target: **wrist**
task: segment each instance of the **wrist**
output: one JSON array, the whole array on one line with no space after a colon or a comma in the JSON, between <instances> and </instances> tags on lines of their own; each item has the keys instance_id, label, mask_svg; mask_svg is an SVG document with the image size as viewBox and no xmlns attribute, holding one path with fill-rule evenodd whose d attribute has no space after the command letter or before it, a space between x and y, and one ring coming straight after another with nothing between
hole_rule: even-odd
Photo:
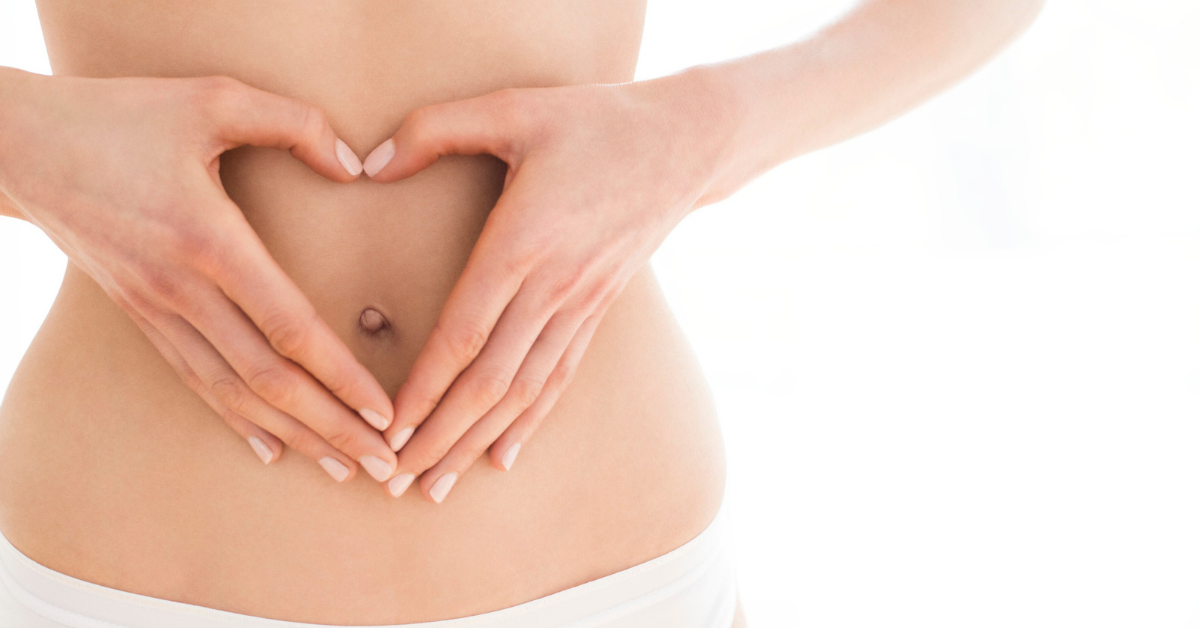
<instances>
[{"instance_id":1,"label":"wrist","mask_svg":"<svg viewBox=\"0 0 1200 628\"><path fill-rule=\"evenodd\" d=\"M694 201L690 210L721 200L734 192L744 183L738 175L739 163L745 156L743 141L747 104L725 73L716 66L696 66L675 74L630 84L667 124L671 134L670 143L685 146L686 159L679 160L678 166L685 176Z\"/></svg>"}]
</instances>

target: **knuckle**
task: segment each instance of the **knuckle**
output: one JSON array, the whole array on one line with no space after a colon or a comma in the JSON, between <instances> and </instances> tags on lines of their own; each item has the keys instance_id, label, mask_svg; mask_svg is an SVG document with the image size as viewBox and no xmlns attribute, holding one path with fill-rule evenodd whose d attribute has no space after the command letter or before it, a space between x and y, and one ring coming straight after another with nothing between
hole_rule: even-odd
<instances>
[{"instance_id":1,"label":"knuckle","mask_svg":"<svg viewBox=\"0 0 1200 628\"><path fill-rule=\"evenodd\" d=\"M435 112L432 106L423 106L410 112L402 126L405 139L413 145L422 146L432 139L431 130Z\"/></svg>"},{"instance_id":2,"label":"knuckle","mask_svg":"<svg viewBox=\"0 0 1200 628\"><path fill-rule=\"evenodd\" d=\"M458 324L454 329L447 329L439 325L438 330L446 339L447 344L452 356L461 363L467 363L475 358L485 345L489 336L489 330L477 323Z\"/></svg>"},{"instance_id":3,"label":"knuckle","mask_svg":"<svg viewBox=\"0 0 1200 628\"><path fill-rule=\"evenodd\" d=\"M434 410L441 401L441 397L429 390L425 389L418 390L414 389L407 393L407 399L411 401L412 407L418 409L422 415L428 415Z\"/></svg>"},{"instance_id":4,"label":"knuckle","mask_svg":"<svg viewBox=\"0 0 1200 628\"><path fill-rule=\"evenodd\" d=\"M260 327L271 345L277 351L286 356L294 358L299 356L308 344L312 328L312 318L296 315L285 312L277 312L265 317Z\"/></svg>"},{"instance_id":5,"label":"knuckle","mask_svg":"<svg viewBox=\"0 0 1200 628\"><path fill-rule=\"evenodd\" d=\"M540 395L544 386L544 382L534 378L521 378L513 382L510 394L515 401L519 404L521 408L526 408L532 405Z\"/></svg>"},{"instance_id":6,"label":"knuckle","mask_svg":"<svg viewBox=\"0 0 1200 628\"><path fill-rule=\"evenodd\" d=\"M536 233L536 229L530 229L528 224L524 224L519 228L511 231L512 237L506 242L503 255L498 262L503 273L509 277L525 277L542 260L550 246L551 242L541 234Z\"/></svg>"},{"instance_id":7,"label":"knuckle","mask_svg":"<svg viewBox=\"0 0 1200 628\"><path fill-rule=\"evenodd\" d=\"M185 302L186 291L181 288L181 278L167 266L145 267L141 272L141 278L151 299L180 308Z\"/></svg>"},{"instance_id":8,"label":"knuckle","mask_svg":"<svg viewBox=\"0 0 1200 628\"><path fill-rule=\"evenodd\" d=\"M439 440L433 443L428 444L419 451L413 452L412 456L405 464L414 465L417 470L424 471L432 467L446 457L450 451L452 443Z\"/></svg>"},{"instance_id":9,"label":"knuckle","mask_svg":"<svg viewBox=\"0 0 1200 628\"><path fill-rule=\"evenodd\" d=\"M474 442L460 442L454 449L451 455L453 456L457 466L464 467L468 467L476 460L486 453L487 449L487 445L482 443Z\"/></svg>"},{"instance_id":10,"label":"knuckle","mask_svg":"<svg viewBox=\"0 0 1200 628\"><path fill-rule=\"evenodd\" d=\"M227 375L218 378L211 383L210 388L214 397L222 403L229 411L240 414L246 414L250 406L250 392L246 387L243 382L233 375Z\"/></svg>"},{"instance_id":11,"label":"knuckle","mask_svg":"<svg viewBox=\"0 0 1200 628\"><path fill-rule=\"evenodd\" d=\"M580 266L571 266L551 280L545 294L552 303L561 303L566 300L578 290L583 283L587 273L587 269Z\"/></svg>"},{"instance_id":12,"label":"knuckle","mask_svg":"<svg viewBox=\"0 0 1200 628\"><path fill-rule=\"evenodd\" d=\"M175 231L170 239L170 245L177 256L189 265L207 272L215 268L220 257L221 244L222 240L206 230L195 228L183 228Z\"/></svg>"},{"instance_id":13,"label":"knuckle","mask_svg":"<svg viewBox=\"0 0 1200 628\"><path fill-rule=\"evenodd\" d=\"M295 450L315 459L324 456L327 448L322 438L310 430L302 429L290 429L282 433L275 434L285 444Z\"/></svg>"},{"instance_id":14,"label":"knuckle","mask_svg":"<svg viewBox=\"0 0 1200 628\"><path fill-rule=\"evenodd\" d=\"M226 424L237 432L241 433L243 426L243 417L226 408L218 410L218 413Z\"/></svg>"},{"instance_id":15,"label":"knuckle","mask_svg":"<svg viewBox=\"0 0 1200 628\"><path fill-rule=\"evenodd\" d=\"M273 364L253 370L247 379L249 386L262 397L276 407L293 407L296 399L299 386L299 377L284 365L280 364Z\"/></svg>"},{"instance_id":16,"label":"knuckle","mask_svg":"<svg viewBox=\"0 0 1200 628\"><path fill-rule=\"evenodd\" d=\"M356 444L356 439L353 431L346 426L339 424L325 431L322 435L328 443L337 449L344 452L348 452L353 450Z\"/></svg>"},{"instance_id":17,"label":"knuckle","mask_svg":"<svg viewBox=\"0 0 1200 628\"><path fill-rule=\"evenodd\" d=\"M527 92L518 88L506 88L495 92L492 96L492 104L501 122L509 127L520 127L533 116L533 100L527 97Z\"/></svg>"},{"instance_id":18,"label":"knuckle","mask_svg":"<svg viewBox=\"0 0 1200 628\"><path fill-rule=\"evenodd\" d=\"M329 128L329 122L327 116L324 111L314 106L306 104L302 106L302 112L303 118L301 128L301 133L303 138L314 143L318 141L324 134L326 129Z\"/></svg>"},{"instance_id":19,"label":"knuckle","mask_svg":"<svg viewBox=\"0 0 1200 628\"><path fill-rule=\"evenodd\" d=\"M196 79L198 88L196 97L202 108L210 111L225 109L235 105L242 96L242 83L230 77L218 75Z\"/></svg>"},{"instance_id":20,"label":"knuckle","mask_svg":"<svg viewBox=\"0 0 1200 628\"><path fill-rule=\"evenodd\" d=\"M505 395L509 388L509 380L499 373L480 373L472 378L468 389L473 398L489 408L497 404Z\"/></svg>"},{"instance_id":21,"label":"knuckle","mask_svg":"<svg viewBox=\"0 0 1200 628\"><path fill-rule=\"evenodd\" d=\"M351 396L355 389L354 377L347 369L337 369L334 373L321 382L332 394L340 399L346 399Z\"/></svg>"}]
</instances>

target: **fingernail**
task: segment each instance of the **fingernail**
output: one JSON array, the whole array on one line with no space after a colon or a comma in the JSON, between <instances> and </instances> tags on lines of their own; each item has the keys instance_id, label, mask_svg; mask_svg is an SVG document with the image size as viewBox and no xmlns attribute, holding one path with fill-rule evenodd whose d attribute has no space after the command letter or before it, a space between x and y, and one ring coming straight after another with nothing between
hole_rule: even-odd
<instances>
[{"instance_id":1,"label":"fingernail","mask_svg":"<svg viewBox=\"0 0 1200 628\"><path fill-rule=\"evenodd\" d=\"M339 483L345 480L349 474L349 469L339 461L331 457L323 457L317 462Z\"/></svg>"},{"instance_id":2,"label":"fingernail","mask_svg":"<svg viewBox=\"0 0 1200 628\"><path fill-rule=\"evenodd\" d=\"M510 469L521 447L521 443L518 442L509 447L503 455L502 458L502 464L506 471Z\"/></svg>"},{"instance_id":3,"label":"fingernail","mask_svg":"<svg viewBox=\"0 0 1200 628\"><path fill-rule=\"evenodd\" d=\"M390 138L371 152L363 163L363 169L369 177L373 177L379 172L391 161L395 154L395 144L394 139Z\"/></svg>"},{"instance_id":4,"label":"fingernail","mask_svg":"<svg viewBox=\"0 0 1200 628\"><path fill-rule=\"evenodd\" d=\"M378 430L383 430L387 428L389 424L389 420L381 414L369 408L364 408L359 410L359 414L371 425Z\"/></svg>"},{"instance_id":5,"label":"fingernail","mask_svg":"<svg viewBox=\"0 0 1200 628\"><path fill-rule=\"evenodd\" d=\"M387 486L390 493L393 497L398 497L402 495L416 477L412 474L400 474L388 481Z\"/></svg>"},{"instance_id":6,"label":"fingernail","mask_svg":"<svg viewBox=\"0 0 1200 628\"><path fill-rule=\"evenodd\" d=\"M254 451L262 461L265 464L269 464L274 453L267 447L263 441L256 436L250 436L248 439L250 445Z\"/></svg>"},{"instance_id":7,"label":"fingernail","mask_svg":"<svg viewBox=\"0 0 1200 628\"><path fill-rule=\"evenodd\" d=\"M414 432L414 428L410 426L399 431L391 438L390 446L393 451L399 451L404 445L410 439Z\"/></svg>"},{"instance_id":8,"label":"fingernail","mask_svg":"<svg viewBox=\"0 0 1200 628\"><path fill-rule=\"evenodd\" d=\"M454 484L458 475L456 472L450 472L440 477L430 489L430 495L437 504L442 502Z\"/></svg>"},{"instance_id":9,"label":"fingernail","mask_svg":"<svg viewBox=\"0 0 1200 628\"><path fill-rule=\"evenodd\" d=\"M373 455L366 455L359 458L358 461L369 474L378 481L382 482L388 479L393 470L391 466L383 460Z\"/></svg>"},{"instance_id":10,"label":"fingernail","mask_svg":"<svg viewBox=\"0 0 1200 628\"><path fill-rule=\"evenodd\" d=\"M354 176L361 174L363 170L363 165L350 147L340 139L336 139L335 151L338 159L348 173Z\"/></svg>"}]
</instances>

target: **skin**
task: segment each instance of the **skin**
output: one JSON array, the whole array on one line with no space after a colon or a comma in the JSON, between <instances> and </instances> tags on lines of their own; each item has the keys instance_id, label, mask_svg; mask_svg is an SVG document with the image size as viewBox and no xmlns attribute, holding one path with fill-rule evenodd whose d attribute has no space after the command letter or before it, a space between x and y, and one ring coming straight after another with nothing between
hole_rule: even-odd
<instances>
[{"instance_id":1,"label":"skin","mask_svg":"<svg viewBox=\"0 0 1200 628\"><path fill-rule=\"evenodd\" d=\"M0 116L17 138L0 157L4 210L40 224L72 258L60 295L0 406L0 529L23 552L55 570L124 590L254 615L319 623L402 623L462 616L512 606L643 562L679 546L704 529L722 500L724 470L719 433L703 379L644 262L673 227L694 209L721 199L782 161L868 130L905 111L978 66L1032 21L1038 2L866 1L824 31L784 48L643 83L628 83L636 60L642 5L535 4L498 13L492 4L255 3L47 2L38 4L55 74L108 80L0 76ZM388 466L388 489L361 477L333 486L309 460L282 452L284 418L327 438L293 447L311 458L336 454L350 467L368 444ZM276 95L275 107L318 107L330 126L300 123L301 131L267 133L270 107L249 106L250 86ZM283 316L308 322L307 343L280 341L269 323ZM369 181L339 163L334 129L368 167ZM241 441L275 434L266 470ZM218 319L196 313L222 296L246 314ZM211 74L238 79L122 82L115 76L196 77ZM372 407L390 424L379 435L353 412ZM288 369L268 386L252 375L265 363ZM229 403L220 381L242 382L251 393ZM163 333L161 320L186 321L196 333ZM120 302L121 295L146 282L145 303ZM400 449L394 465L378 447L386 440ZM394 490L418 474L420 491ZM99 147L121 158L86 159ZM395 401L383 408L373 383ZM255 301L283 314L256 314ZM520 463L504 457L519 442ZM147 201L139 190L166 190Z\"/></svg>"}]
</instances>

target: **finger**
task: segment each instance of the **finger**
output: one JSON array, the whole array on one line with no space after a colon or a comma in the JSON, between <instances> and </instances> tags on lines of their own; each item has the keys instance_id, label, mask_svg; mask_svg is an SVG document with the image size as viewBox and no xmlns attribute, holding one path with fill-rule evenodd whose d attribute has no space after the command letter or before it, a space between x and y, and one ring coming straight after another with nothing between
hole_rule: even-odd
<instances>
[{"instance_id":1,"label":"finger","mask_svg":"<svg viewBox=\"0 0 1200 628\"><path fill-rule=\"evenodd\" d=\"M204 84L208 113L216 124L219 136L225 143L221 148L221 152L242 145L250 145L288 150L292 155L319 174L337 182L349 182L357 178L362 171L362 165L355 153L335 135L324 112L318 108L300 101L259 90L227 77L213 77Z\"/></svg>"},{"instance_id":2,"label":"finger","mask_svg":"<svg viewBox=\"0 0 1200 628\"><path fill-rule=\"evenodd\" d=\"M427 418L422 419L416 436L400 448L398 469L418 474L439 461L449 448L471 425L505 397L517 372L557 305L545 303L540 291L522 288L505 308L482 350L455 379ZM394 429L398 435L405 425L404 416ZM401 443L390 441L393 445Z\"/></svg>"},{"instance_id":3,"label":"finger","mask_svg":"<svg viewBox=\"0 0 1200 628\"><path fill-rule=\"evenodd\" d=\"M306 371L278 354L238 308L219 291L214 288L210 290L199 289L191 291L186 309L193 325L212 345L252 391L268 403L305 424L336 448L354 458L377 480L383 481L391 477L395 468L395 455L380 434L338 400Z\"/></svg>"},{"instance_id":4,"label":"finger","mask_svg":"<svg viewBox=\"0 0 1200 628\"><path fill-rule=\"evenodd\" d=\"M481 237L470 257L462 274L452 290L435 325L398 393L395 402L395 422L384 432L392 449L400 449L416 427L432 412L455 380L476 357L488 342L496 323L520 288L524 270L503 261L509 256L492 255L492 246Z\"/></svg>"},{"instance_id":5,"label":"finger","mask_svg":"<svg viewBox=\"0 0 1200 628\"><path fill-rule=\"evenodd\" d=\"M540 395L543 387L580 328L585 319L577 314L559 311L549 322L528 353L515 376L507 394L479 420L466 428L464 433L451 436L449 451L422 474L421 489L431 499L439 504L455 481L460 478L525 409L532 405ZM439 425L441 407L422 427L419 436L435 432L433 428ZM421 444L415 439L401 452L399 469L405 469L404 452ZM441 479L452 474L452 480Z\"/></svg>"},{"instance_id":6,"label":"finger","mask_svg":"<svg viewBox=\"0 0 1200 628\"><path fill-rule=\"evenodd\" d=\"M526 388L510 391L510 386L530 349L544 332L547 320L546 310L552 312L556 307L546 305L539 290L523 288L506 308L485 348L451 385L450 389L397 455L397 470L403 473L420 474L443 458L463 434L478 420L508 395L532 402L538 391ZM558 353L570 339L570 334L566 334ZM560 318L555 329L550 330L551 337L564 320Z\"/></svg>"},{"instance_id":7,"label":"finger","mask_svg":"<svg viewBox=\"0 0 1200 628\"><path fill-rule=\"evenodd\" d=\"M178 350L185 358L205 389L225 407L275 435L286 444L302 454L315 460L339 483L353 476L357 467L353 460L299 421L267 403L248 386L201 333L180 317L173 314L157 313L147 317Z\"/></svg>"},{"instance_id":8,"label":"finger","mask_svg":"<svg viewBox=\"0 0 1200 628\"><path fill-rule=\"evenodd\" d=\"M247 419L231 411L213 396L176 348L151 324L143 316L128 307L127 312L151 342L174 369L188 387L196 393L237 433L247 440L252 450L264 464L269 464L282 453L283 443L276 437Z\"/></svg>"},{"instance_id":9,"label":"finger","mask_svg":"<svg viewBox=\"0 0 1200 628\"><path fill-rule=\"evenodd\" d=\"M517 418L491 446L491 462L495 468L510 469L523 443L527 442L568 386L606 309L602 308L588 318L580 328L547 381L539 398Z\"/></svg>"},{"instance_id":10,"label":"finger","mask_svg":"<svg viewBox=\"0 0 1200 628\"><path fill-rule=\"evenodd\" d=\"M314 377L330 392L377 430L383 430L392 422L393 408L391 400L378 381L354 356L345 344L317 314L310 302L270 255L255 234L247 226L239 242L231 245L213 273L220 288L260 330L275 351L291 360Z\"/></svg>"},{"instance_id":11,"label":"finger","mask_svg":"<svg viewBox=\"0 0 1200 628\"><path fill-rule=\"evenodd\" d=\"M451 154L470 155L489 153L514 166L515 142L522 135L517 127L520 119L519 112L524 102L520 90L508 89L473 98L419 108L409 113L395 134L372 151L364 161L364 172L376 182L390 182L411 176L432 164L442 156Z\"/></svg>"}]
</instances>

